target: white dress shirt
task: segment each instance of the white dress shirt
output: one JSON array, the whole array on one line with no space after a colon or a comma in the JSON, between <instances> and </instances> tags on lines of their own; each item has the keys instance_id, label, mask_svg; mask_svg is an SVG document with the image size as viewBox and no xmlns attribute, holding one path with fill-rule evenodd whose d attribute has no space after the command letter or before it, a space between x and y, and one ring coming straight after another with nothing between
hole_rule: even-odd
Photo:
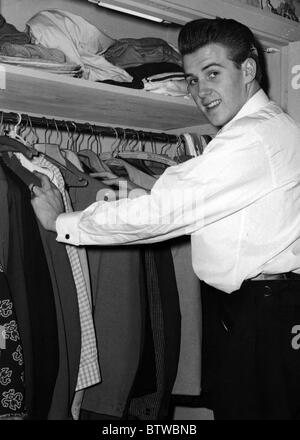
<instances>
[{"instance_id":1,"label":"white dress shirt","mask_svg":"<svg viewBox=\"0 0 300 440\"><path fill-rule=\"evenodd\" d=\"M268 99L263 91L259 90L241 109L235 117L219 131L215 138L209 143L202 155L179 165L169 167L157 181L150 194L133 199L105 202L96 202L83 211L59 215L56 224L59 241L80 245L93 245L134 244L155 242L186 234L191 234L193 269L198 277L214 287L229 293L238 289L244 280L254 277L261 273L274 274L292 271L300 273L300 127L279 107Z\"/></svg>"}]
</instances>

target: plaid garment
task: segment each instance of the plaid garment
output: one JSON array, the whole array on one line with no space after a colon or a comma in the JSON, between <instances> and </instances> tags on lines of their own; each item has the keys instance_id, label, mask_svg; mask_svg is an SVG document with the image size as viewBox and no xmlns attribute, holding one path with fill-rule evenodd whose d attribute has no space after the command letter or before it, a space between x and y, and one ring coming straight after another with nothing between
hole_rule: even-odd
<instances>
[{"instance_id":1,"label":"plaid garment","mask_svg":"<svg viewBox=\"0 0 300 440\"><path fill-rule=\"evenodd\" d=\"M66 249L69 259L78 297L78 302L80 319L81 333L81 352L79 369L77 382L76 391L89 387L101 381L100 369L99 366L95 332L94 328L91 305L88 290L80 261L78 250L76 246L66 245ZM37 165L37 171L42 172L38 167L45 168L53 172L52 181L58 188L62 195L66 212L73 212L69 196L65 189L65 182L58 168L41 155L32 161L30 165ZM24 159L18 152L16 155L22 162L23 166L26 166Z\"/></svg>"}]
</instances>

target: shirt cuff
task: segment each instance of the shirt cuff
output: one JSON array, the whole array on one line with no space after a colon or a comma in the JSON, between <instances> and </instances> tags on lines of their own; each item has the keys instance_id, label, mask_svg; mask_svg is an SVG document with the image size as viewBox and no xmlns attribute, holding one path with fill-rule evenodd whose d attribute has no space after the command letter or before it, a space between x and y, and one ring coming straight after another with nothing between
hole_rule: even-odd
<instances>
[{"instance_id":1,"label":"shirt cuff","mask_svg":"<svg viewBox=\"0 0 300 440\"><path fill-rule=\"evenodd\" d=\"M79 238L79 230L78 226L81 216L81 212L73 212L71 213L67 213L61 214L57 217L56 221L57 241L73 245L80 245Z\"/></svg>"}]
</instances>

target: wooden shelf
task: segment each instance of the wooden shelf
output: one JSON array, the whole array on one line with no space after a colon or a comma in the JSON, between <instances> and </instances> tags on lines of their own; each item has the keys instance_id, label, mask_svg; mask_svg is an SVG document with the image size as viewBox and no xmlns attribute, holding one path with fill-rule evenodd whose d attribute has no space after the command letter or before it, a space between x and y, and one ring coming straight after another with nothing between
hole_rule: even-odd
<instances>
[{"instance_id":1,"label":"wooden shelf","mask_svg":"<svg viewBox=\"0 0 300 440\"><path fill-rule=\"evenodd\" d=\"M0 110L70 120L81 122L89 122L93 124L120 126L159 131L164 131L207 123L190 98L183 98L165 96L150 92L88 81L86 80L58 75L35 69L11 66L1 64L0 68L3 88L0 92L1 104Z\"/></svg>"}]
</instances>

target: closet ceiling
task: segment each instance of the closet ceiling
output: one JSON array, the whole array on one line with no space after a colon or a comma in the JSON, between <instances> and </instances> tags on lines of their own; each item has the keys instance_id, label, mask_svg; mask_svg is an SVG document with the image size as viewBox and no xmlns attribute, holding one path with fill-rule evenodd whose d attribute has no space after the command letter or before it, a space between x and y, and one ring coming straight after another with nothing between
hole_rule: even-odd
<instances>
[{"instance_id":1,"label":"closet ceiling","mask_svg":"<svg viewBox=\"0 0 300 440\"><path fill-rule=\"evenodd\" d=\"M300 40L300 24L276 15L264 10L250 6L238 0L184 0L147 0L108 0L110 4L123 7L135 11L147 13L171 22L179 24L183 24L189 21L200 17L213 18L217 16L236 19L250 27L256 35L265 43L276 43L284 45L291 41L296 41ZM102 3L96 0L88 0L94 3Z\"/></svg>"}]
</instances>

